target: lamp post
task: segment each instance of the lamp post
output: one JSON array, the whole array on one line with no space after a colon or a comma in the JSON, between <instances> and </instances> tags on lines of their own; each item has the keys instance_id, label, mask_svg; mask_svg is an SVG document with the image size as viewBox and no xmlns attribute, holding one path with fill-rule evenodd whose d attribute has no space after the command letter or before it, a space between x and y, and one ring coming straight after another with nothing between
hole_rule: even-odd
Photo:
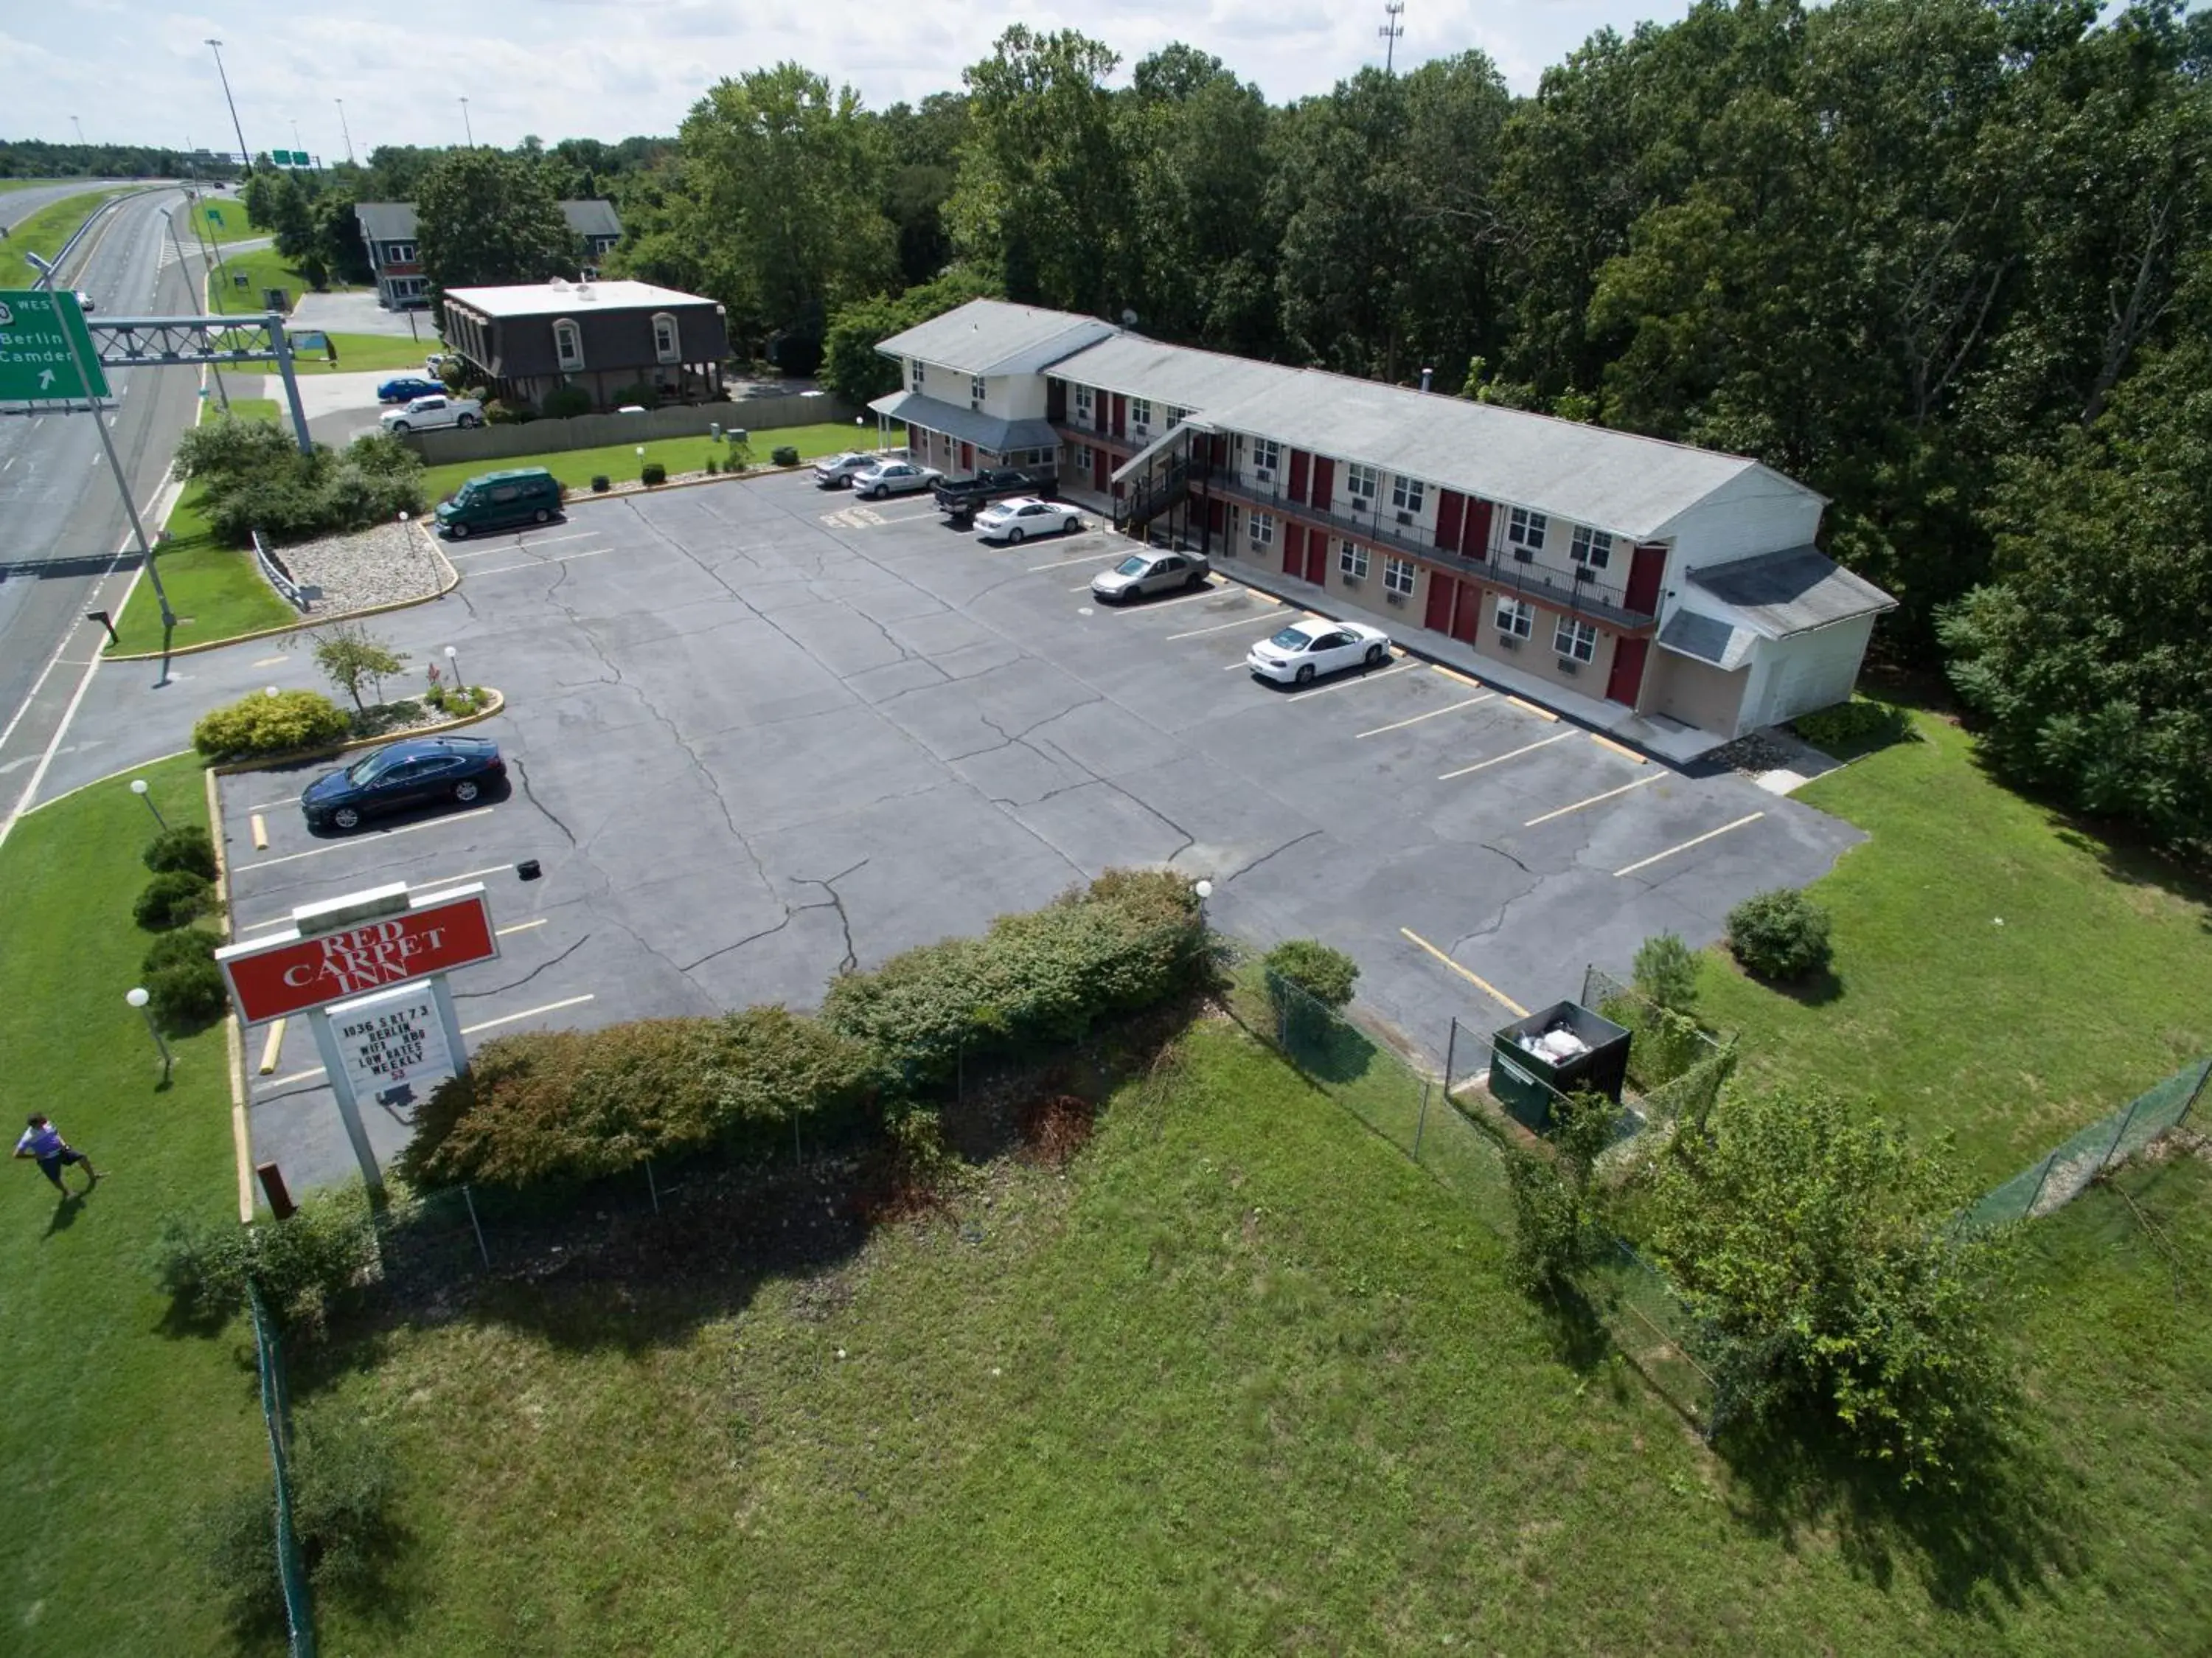
<instances>
[{"instance_id":1,"label":"lamp post","mask_svg":"<svg viewBox=\"0 0 2212 1658\"><path fill-rule=\"evenodd\" d=\"M1194 883L1193 891L1199 905L1199 913L1202 930L1207 925L1206 905L1215 889L1210 880L1201 879Z\"/></svg>"},{"instance_id":2,"label":"lamp post","mask_svg":"<svg viewBox=\"0 0 2212 1658\"><path fill-rule=\"evenodd\" d=\"M154 816L161 830L166 832L167 826L155 803L151 800L149 783L143 778L133 778L129 786L131 792L142 800Z\"/></svg>"},{"instance_id":3,"label":"lamp post","mask_svg":"<svg viewBox=\"0 0 2212 1658\"><path fill-rule=\"evenodd\" d=\"M234 129L240 145L240 167L242 173L251 173L251 157L244 137L221 56L222 40L209 37L205 41L213 49L226 99L234 123Z\"/></svg>"},{"instance_id":4,"label":"lamp post","mask_svg":"<svg viewBox=\"0 0 2212 1658\"><path fill-rule=\"evenodd\" d=\"M84 146L88 143L82 126L81 119L73 114L70 119L75 128L80 146Z\"/></svg>"},{"instance_id":5,"label":"lamp post","mask_svg":"<svg viewBox=\"0 0 2212 1658\"><path fill-rule=\"evenodd\" d=\"M449 645L444 648L443 653L447 660L449 675L455 690L462 686L459 670L457 648Z\"/></svg>"},{"instance_id":6,"label":"lamp post","mask_svg":"<svg viewBox=\"0 0 2212 1658\"><path fill-rule=\"evenodd\" d=\"M343 109L343 99L335 99L341 118L342 133L345 141L349 166L356 163L356 155Z\"/></svg>"},{"instance_id":7,"label":"lamp post","mask_svg":"<svg viewBox=\"0 0 2212 1658\"><path fill-rule=\"evenodd\" d=\"M164 1082L168 1080L173 1066L173 1057L159 1029L149 1006L150 997L149 991L143 987L134 987L126 993L126 1003L143 1014L149 1031L162 1062Z\"/></svg>"}]
</instances>

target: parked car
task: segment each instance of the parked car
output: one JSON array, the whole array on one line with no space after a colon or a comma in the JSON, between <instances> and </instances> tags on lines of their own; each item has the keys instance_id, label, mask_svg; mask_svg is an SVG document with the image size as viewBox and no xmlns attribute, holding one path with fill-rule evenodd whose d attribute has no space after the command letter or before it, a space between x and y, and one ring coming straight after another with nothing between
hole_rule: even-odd
<instances>
[{"instance_id":1,"label":"parked car","mask_svg":"<svg viewBox=\"0 0 2212 1658\"><path fill-rule=\"evenodd\" d=\"M1079 509L1070 504L1018 496L985 508L974 520L978 539L984 541L1003 540L1010 546L1042 535L1073 533L1084 527Z\"/></svg>"},{"instance_id":2,"label":"parked car","mask_svg":"<svg viewBox=\"0 0 2212 1658\"><path fill-rule=\"evenodd\" d=\"M470 479L453 497L438 505L434 516L437 530L454 539L465 539L474 531L495 529L528 523L543 524L562 512L562 489L549 471L539 467L495 472Z\"/></svg>"},{"instance_id":3,"label":"parked car","mask_svg":"<svg viewBox=\"0 0 2212 1658\"><path fill-rule=\"evenodd\" d=\"M1373 667L1389 658L1391 637L1382 630L1365 624L1333 621L1316 619L1292 624L1249 649L1246 664L1254 674L1279 683L1308 684L1321 675L1354 667Z\"/></svg>"},{"instance_id":4,"label":"parked car","mask_svg":"<svg viewBox=\"0 0 2212 1658\"><path fill-rule=\"evenodd\" d=\"M915 493L929 489L942 474L935 469L921 466L908 460L883 461L855 474L852 485L856 495L864 499Z\"/></svg>"},{"instance_id":5,"label":"parked car","mask_svg":"<svg viewBox=\"0 0 2212 1658\"><path fill-rule=\"evenodd\" d=\"M483 405L478 399L451 397L442 394L418 396L399 410L388 411L379 417L384 430L393 433L442 429L447 427L471 428L483 423Z\"/></svg>"},{"instance_id":6,"label":"parked car","mask_svg":"<svg viewBox=\"0 0 2212 1658\"><path fill-rule=\"evenodd\" d=\"M384 382L379 386L377 394L380 403L409 403L419 399L445 395L446 388L441 381L417 376L402 376Z\"/></svg>"},{"instance_id":7,"label":"parked car","mask_svg":"<svg viewBox=\"0 0 2212 1658\"><path fill-rule=\"evenodd\" d=\"M815 463L813 472L817 485L825 489L848 486L859 474L888 460L907 459L907 453L902 448L885 451L850 451L823 457Z\"/></svg>"},{"instance_id":8,"label":"parked car","mask_svg":"<svg viewBox=\"0 0 2212 1658\"><path fill-rule=\"evenodd\" d=\"M980 509L994 502L1017 497L1047 499L1054 494L1056 477L1048 470L1028 471L1009 467L981 470L968 479L939 480L933 487L933 499L956 525L973 519Z\"/></svg>"},{"instance_id":9,"label":"parked car","mask_svg":"<svg viewBox=\"0 0 2212 1658\"><path fill-rule=\"evenodd\" d=\"M371 817L446 799L468 806L503 783L506 768L495 742L465 736L441 736L404 740L372 751L343 769L328 772L307 785L300 798L309 829L350 832Z\"/></svg>"},{"instance_id":10,"label":"parked car","mask_svg":"<svg viewBox=\"0 0 2212 1658\"><path fill-rule=\"evenodd\" d=\"M1196 588L1206 585L1211 573L1210 560L1203 554L1156 550L1132 553L1109 570L1092 577L1091 590L1101 601L1117 602L1170 591Z\"/></svg>"},{"instance_id":11,"label":"parked car","mask_svg":"<svg viewBox=\"0 0 2212 1658\"><path fill-rule=\"evenodd\" d=\"M456 354L434 351L427 357L425 362L425 374L437 381L442 389L442 377L447 371L459 369L461 360Z\"/></svg>"}]
</instances>

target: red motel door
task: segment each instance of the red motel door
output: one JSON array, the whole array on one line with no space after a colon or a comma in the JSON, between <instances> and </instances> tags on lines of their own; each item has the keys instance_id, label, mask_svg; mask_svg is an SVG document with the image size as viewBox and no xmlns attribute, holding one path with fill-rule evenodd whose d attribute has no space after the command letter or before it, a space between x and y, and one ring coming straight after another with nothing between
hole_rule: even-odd
<instances>
[{"instance_id":1,"label":"red motel door","mask_svg":"<svg viewBox=\"0 0 2212 1658\"><path fill-rule=\"evenodd\" d=\"M1447 634L1450 631L1455 595L1458 583L1450 577L1432 570L1428 576L1429 582L1424 625L1430 631Z\"/></svg>"},{"instance_id":2,"label":"red motel door","mask_svg":"<svg viewBox=\"0 0 2212 1658\"><path fill-rule=\"evenodd\" d=\"M1650 640L1643 637L1623 637L1617 640L1607 692L1607 699L1632 707L1635 707L1647 658Z\"/></svg>"},{"instance_id":3,"label":"red motel door","mask_svg":"<svg viewBox=\"0 0 2212 1658\"><path fill-rule=\"evenodd\" d=\"M1110 481L1110 468L1109 454L1103 448L1095 447L1091 449L1093 483L1094 489L1102 495L1108 492Z\"/></svg>"},{"instance_id":4,"label":"red motel door","mask_svg":"<svg viewBox=\"0 0 2212 1658\"><path fill-rule=\"evenodd\" d=\"M1316 456L1313 462L1311 504L1317 509L1327 510L1332 503L1334 459L1324 456Z\"/></svg>"},{"instance_id":5,"label":"red motel door","mask_svg":"<svg viewBox=\"0 0 2212 1658\"><path fill-rule=\"evenodd\" d=\"M1329 538L1317 529L1308 532L1305 579L1316 585L1326 585L1326 570Z\"/></svg>"},{"instance_id":6,"label":"red motel door","mask_svg":"<svg viewBox=\"0 0 2212 1658\"><path fill-rule=\"evenodd\" d=\"M1295 576L1302 575L1306 532L1304 526L1294 523L1285 523L1285 529L1283 569L1285 573Z\"/></svg>"},{"instance_id":7,"label":"red motel door","mask_svg":"<svg viewBox=\"0 0 2212 1658\"><path fill-rule=\"evenodd\" d=\"M972 471L974 467L974 450L972 443L964 441L960 443L959 451L959 466L964 471Z\"/></svg>"},{"instance_id":8,"label":"red motel door","mask_svg":"<svg viewBox=\"0 0 2212 1658\"><path fill-rule=\"evenodd\" d=\"M1476 643L1480 622L1484 594L1482 588L1472 582L1460 584L1451 631L1453 637L1471 645Z\"/></svg>"}]
</instances>

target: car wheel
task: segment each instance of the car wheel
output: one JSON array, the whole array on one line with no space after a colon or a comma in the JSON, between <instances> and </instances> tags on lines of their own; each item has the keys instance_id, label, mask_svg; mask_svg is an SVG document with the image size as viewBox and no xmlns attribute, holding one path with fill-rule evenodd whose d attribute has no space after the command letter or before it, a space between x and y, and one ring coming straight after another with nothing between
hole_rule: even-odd
<instances>
[{"instance_id":1,"label":"car wheel","mask_svg":"<svg viewBox=\"0 0 2212 1658\"><path fill-rule=\"evenodd\" d=\"M475 427L478 423L475 417L468 415L462 415L456 419L456 426L465 430Z\"/></svg>"},{"instance_id":2,"label":"car wheel","mask_svg":"<svg viewBox=\"0 0 2212 1658\"><path fill-rule=\"evenodd\" d=\"M453 792L454 800L464 804L473 802L481 794L481 785L475 778L462 779L454 785Z\"/></svg>"},{"instance_id":3,"label":"car wheel","mask_svg":"<svg viewBox=\"0 0 2212 1658\"><path fill-rule=\"evenodd\" d=\"M1006 535L1006 542L1010 546L1020 545L1024 538L1024 532L1018 527L1008 529Z\"/></svg>"},{"instance_id":4,"label":"car wheel","mask_svg":"<svg viewBox=\"0 0 2212 1658\"><path fill-rule=\"evenodd\" d=\"M456 521L448 527L448 533L451 538L456 539L465 539L470 533L469 526L465 522Z\"/></svg>"},{"instance_id":5,"label":"car wheel","mask_svg":"<svg viewBox=\"0 0 2212 1658\"><path fill-rule=\"evenodd\" d=\"M1314 680L1316 674L1314 664L1307 663L1299 666L1296 671L1295 677L1296 683L1302 686L1309 684Z\"/></svg>"},{"instance_id":6,"label":"car wheel","mask_svg":"<svg viewBox=\"0 0 2212 1658\"><path fill-rule=\"evenodd\" d=\"M1060 532L1062 535L1070 535L1080 532L1082 526L1079 519L1071 517L1062 522Z\"/></svg>"},{"instance_id":7,"label":"car wheel","mask_svg":"<svg viewBox=\"0 0 2212 1658\"><path fill-rule=\"evenodd\" d=\"M544 525L550 521L550 515L549 512L542 509L536 511L533 515L534 521L538 524Z\"/></svg>"},{"instance_id":8,"label":"car wheel","mask_svg":"<svg viewBox=\"0 0 2212 1658\"><path fill-rule=\"evenodd\" d=\"M403 421L392 422L387 430L394 435L406 434L410 429L408 424Z\"/></svg>"},{"instance_id":9,"label":"car wheel","mask_svg":"<svg viewBox=\"0 0 2212 1658\"><path fill-rule=\"evenodd\" d=\"M1194 570L1185 582L1186 588L1193 590L1206 587L1207 580L1206 572Z\"/></svg>"},{"instance_id":10,"label":"car wheel","mask_svg":"<svg viewBox=\"0 0 2212 1658\"><path fill-rule=\"evenodd\" d=\"M360 826L362 815L358 809L349 806L338 808L331 815L331 821L334 826L341 832L350 832Z\"/></svg>"},{"instance_id":11,"label":"car wheel","mask_svg":"<svg viewBox=\"0 0 2212 1658\"><path fill-rule=\"evenodd\" d=\"M1384 660L1388 654L1386 646L1379 642L1370 646L1364 655L1364 664L1370 667L1379 664Z\"/></svg>"}]
</instances>

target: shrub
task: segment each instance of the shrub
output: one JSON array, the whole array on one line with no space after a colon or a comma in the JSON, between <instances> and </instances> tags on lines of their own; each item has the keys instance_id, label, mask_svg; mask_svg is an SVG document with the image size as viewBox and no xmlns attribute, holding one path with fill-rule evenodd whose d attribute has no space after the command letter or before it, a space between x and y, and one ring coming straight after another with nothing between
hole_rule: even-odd
<instances>
[{"instance_id":1,"label":"shrub","mask_svg":"<svg viewBox=\"0 0 2212 1658\"><path fill-rule=\"evenodd\" d=\"M1686 1013L1693 1009L1697 997L1698 957L1676 934L1667 932L1648 937L1638 949L1633 966L1634 986L1644 997L1659 1007Z\"/></svg>"},{"instance_id":2,"label":"shrub","mask_svg":"<svg viewBox=\"0 0 2212 1658\"><path fill-rule=\"evenodd\" d=\"M313 654L315 661L335 687L349 694L358 711L366 710L362 692L363 684L370 685L380 702L382 680L401 672L408 655L393 651L387 643L361 625L338 623L318 632Z\"/></svg>"},{"instance_id":3,"label":"shrub","mask_svg":"<svg viewBox=\"0 0 2212 1658\"><path fill-rule=\"evenodd\" d=\"M569 418L589 414L593 407L589 392L581 387L564 385L548 393L541 401L541 411L545 418Z\"/></svg>"},{"instance_id":4,"label":"shrub","mask_svg":"<svg viewBox=\"0 0 2212 1658\"><path fill-rule=\"evenodd\" d=\"M166 1215L159 1224L149 1263L158 1289L169 1298L175 1315L189 1326L218 1327L245 1308L249 1282L260 1291L270 1313L289 1327L314 1332L364 1281L377 1255L364 1194L357 1187L315 1194L288 1221L263 1221L246 1227L209 1216Z\"/></svg>"},{"instance_id":5,"label":"shrub","mask_svg":"<svg viewBox=\"0 0 2212 1658\"><path fill-rule=\"evenodd\" d=\"M720 470L718 460L711 454L707 456L704 465L704 470L710 476L716 475Z\"/></svg>"},{"instance_id":6,"label":"shrub","mask_svg":"<svg viewBox=\"0 0 2212 1658\"><path fill-rule=\"evenodd\" d=\"M611 488L611 479L607 475L599 474L592 477L590 483L591 491L594 493L607 493Z\"/></svg>"},{"instance_id":7,"label":"shrub","mask_svg":"<svg viewBox=\"0 0 2212 1658\"><path fill-rule=\"evenodd\" d=\"M1277 946L1263 959L1271 989L1279 981L1287 982L1328 1009L1340 1010L1351 1001L1359 970L1356 962L1346 954L1311 939L1292 939Z\"/></svg>"},{"instance_id":8,"label":"shrub","mask_svg":"<svg viewBox=\"0 0 2212 1658\"><path fill-rule=\"evenodd\" d=\"M1729 911L1725 925L1729 947L1747 972L1759 978L1782 982L1801 979L1826 967L1830 960L1830 917L1824 908L1796 889L1777 889L1748 898Z\"/></svg>"},{"instance_id":9,"label":"shrub","mask_svg":"<svg viewBox=\"0 0 2212 1658\"><path fill-rule=\"evenodd\" d=\"M203 716L192 730L196 751L210 759L266 756L325 747L343 741L350 729L347 714L328 698L312 691L291 691L271 697L261 692Z\"/></svg>"},{"instance_id":10,"label":"shrub","mask_svg":"<svg viewBox=\"0 0 2212 1658\"><path fill-rule=\"evenodd\" d=\"M134 915L138 925L149 930L160 931L181 927L204 915L214 913L217 907L212 882L188 870L173 870L156 875L143 889L134 906Z\"/></svg>"},{"instance_id":11,"label":"shrub","mask_svg":"<svg viewBox=\"0 0 2212 1658\"><path fill-rule=\"evenodd\" d=\"M220 1019L230 1005L224 974L210 957L200 957L149 972L143 983L149 996L149 1009L159 1027L173 1034L183 1034L202 1029Z\"/></svg>"},{"instance_id":12,"label":"shrub","mask_svg":"<svg viewBox=\"0 0 2212 1658\"><path fill-rule=\"evenodd\" d=\"M797 447L788 445L778 446L772 450L771 459L774 465L783 467L795 467L801 462Z\"/></svg>"},{"instance_id":13,"label":"shrub","mask_svg":"<svg viewBox=\"0 0 2212 1658\"><path fill-rule=\"evenodd\" d=\"M639 405L649 411L658 407L660 401L660 392L658 386L651 382L634 382L617 390L609 400L616 409L629 405Z\"/></svg>"},{"instance_id":14,"label":"shrub","mask_svg":"<svg viewBox=\"0 0 2212 1658\"><path fill-rule=\"evenodd\" d=\"M662 462L648 461L641 467L641 482L649 486L664 484L666 477L665 468Z\"/></svg>"},{"instance_id":15,"label":"shrub","mask_svg":"<svg viewBox=\"0 0 2212 1658\"><path fill-rule=\"evenodd\" d=\"M157 873L185 869L210 881L216 875L216 860L210 832L205 827L195 825L182 825L161 832L147 848L143 858L149 870Z\"/></svg>"},{"instance_id":16,"label":"shrub","mask_svg":"<svg viewBox=\"0 0 2212 1658\"><path fill-rule=\"evenodd\" d=\"M283 432L268 423L222 418L191 430L180 442L175 467L179 476L202 484L204 511L216 536L233 546L246 546L253 529L280 544L389 521L400 511L422 509L422 462L401 441L384 433L366 434L337 455L320 444L304 454Z\"/></svg>"},{"instance_id":17,"label":"shrub","mask_svg":"<svg viewBox=\"0 0 2212 1658\"><path fill-rule=\"evenodd\" d=\"M212 962L213 953L222 942L216 934L198 928L164 931L155 938L143 960L142 972L149 977L168 968L196 962Z\"/></svg>"},{"instance_id":18,"label":"shrub","mask_svg":"<svg viewBox=\"0 0 2212 1658\"><path fill-rule=\"evenodd\" d=\"M1559 1100L1553 1112L1550 1155L1512 1147L1505 1152L1506 1173L1516 1224L1508 1274L1516 1288L1531 1295L1557 1298L1567 1290L1573 1275L1603 1253L1607 1229L1603 1222L1604 1195L1594 1181L1596 1160L1617 1137L1621 1109L1603 1094L1577 1092Z\"/></svg>"},{"instance_id":19,"label":"shrub","mask_svg":"<svg viewBox=\"0 0 2212 1658\"><path fill-rule=\"evenodd\" d=\"M1899 738L1910 730L1909 716L1899 708L1858 698L1794 718L1790 722L1800 737L1815 747L1830 752L1862 747Z\"/></svg>"},{"instance_id":20,"label":"shrub","mask_svg":"<svg viewBox=\"0 0 2212 1658\"><path fill-rule=\"evenodd\" d=\"M484 418L489 424L528 424L538 418L538 411L526 399L506 400L495 399L485 405Z\"/></svg>"}]
</instances>

